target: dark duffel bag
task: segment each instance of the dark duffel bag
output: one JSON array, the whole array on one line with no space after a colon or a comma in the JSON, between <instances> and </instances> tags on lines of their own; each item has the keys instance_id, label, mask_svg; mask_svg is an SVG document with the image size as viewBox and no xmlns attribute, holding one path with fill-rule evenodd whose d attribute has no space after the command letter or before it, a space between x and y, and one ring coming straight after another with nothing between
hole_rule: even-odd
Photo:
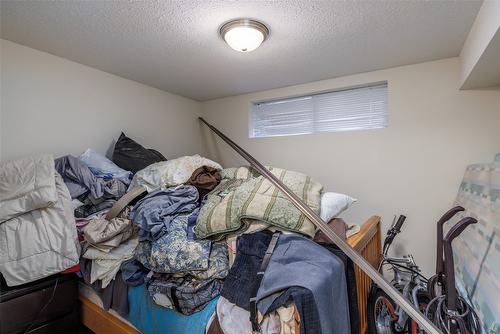
<instances>
[{"instance_id":1,"label":"dark duffel bag","mask_svg":"<svg viewBox=\"0 0 500 334\"><path fill-rule=\"evenodd\" d=\"M130 171L134 174L140 170L154 163L168 160L159 152L152 149L147 149L127 136L122 132L118 140L115 145L112 158L112 161L121 168Z\"/></svg>"}]
</instances>

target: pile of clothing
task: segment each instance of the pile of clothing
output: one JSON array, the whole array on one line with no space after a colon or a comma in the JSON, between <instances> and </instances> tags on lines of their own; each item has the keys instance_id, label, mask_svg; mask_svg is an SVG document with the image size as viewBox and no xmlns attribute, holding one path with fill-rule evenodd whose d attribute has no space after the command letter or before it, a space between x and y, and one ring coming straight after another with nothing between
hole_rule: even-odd
<instances>
[{"instance_id":1,"label":"pile of clothing","mask_svg":"<svg viewBox=\"0 0 500 334\"><path fill-rule=\"evenodd\" d=\"M155 303L164 307L174 309L183 314L189 315L204 308L207 303L220 294L228 269L228 259L227 248L224 243L217 243L210 240L200 240L195 237L194 231L201 202L205 194L217 186L220 180L220 165L198 156L187 156L165 162L161 162L150 166L135 175L132 184L144 186L151 191L148 195L137 202L131 212L132 221L139 229L140 242L136 252L136 259L150 271L145 280L147 288Z\"/></svg>"},{"instance_id":2,"label":"pile of clothing","mask_svg":"<svg viewBox=\"0 0 500 334\"><path fill-rule=\"evenodd\" d=\"M335 246L327 242L314 241L294 233L271 232L266 230L249 234L244 234L238 237L235 260L225 281L217 309L217 321L223 333L253 333L252 325L248 320L254 311L255 324L261 333L293 333L296 328L300 328L300 333L359 333L359 324L354 267L352 262ZM265 271L260 280L258 272L263 270L261 265L272 240L277 234L277 240ZM290 312L299 314L300 321L290 316ZM215 330L209 334L219 333Z\"/></svg>"},{"instance_id":3,"label":"pile of clothing","mask_svg":"<svg viewBox=\"0 0 500 334\"><path fill-rule=\"evenodd\" d=\"M208 333L251 333L259 329L261 333L294 333L298 327L301 333L358 333L358 316L355 281L352 263L342 252L331 245L319 243L311 239L317 235L315 227L276 187L250 167L227 168L221 171L222 179L218 187L209 194L198 216L195 230L197 238L210 238L214 240L225 240L229 251L231 268L225 281L217 307L216 317ZM318 214L322 211L324 221L329 221L352 204L355 200L345 195L332 193L322 193L322 186L307 175L278 168L267 168ZM299 314L300 322L294 315Z\"/></svg>"},{"instance_id":4,"label":"pile of clothing","mask_svg":"<svg viewBox=\"0 0 500 334\"><path fill-rule=\"evenodd\" d=\"M133 258L134 251L138 244L138 237L128 216L130 209L124 210L119 216L107 221L105 216L109 209L126 193L132 177L132 173L121 168L104 156L88 148L79 158L69 155L61 157L55 160L55 169L61 176L71 196L75 219L73 220L78 232L81 247L80 272L85 282L93 287L101 296L105 309L113 308L123 315L128 314L127 291L127 286L121 277L116 278L123 263Z\"/></svg>"},{"instance_id":5,"label":"pile of clothing","mask_svg":"<svg viewBox=\"0 0 500 334\"><path fill-rule=\"evenodd\" d=\"M106 288L115 277L121 267L122 263L133 258L134 251L138 244L138 237L134 230L131 222L128 218L127 210L119 216L108 221L104 218L95 218L90 220L83 231L84 237L84 251L82 255L84 259L91 260L90 285L99 280L101 281L101 288Z\"/></svg>"},{"instance_id":6,"label":"pile of clothing","mask_svg":"<svg viewBox=\"0 0 500 334\"><path fill-rule=\"evenodd\" d=\"M156 304L189 315L202 309L211 300L220 295L209 333L252 333L256 327L263 333L294 333L298 327L302 333L358 333L358 315L354 268L349 259L332 245L311 240L317 235L314 225L280 192L265 178L249 167L223 169L214 162L199 156L191 156L154 164L137 173L131 183L131 188L139 186L146 188L150 193L136 203L130 214L133 223L138 226L140 242L134 257L150 272L144 278L146 289ZM305 174L269 167L269 169L325 220L329 221L351 205L355 200L345 195L333 193L322 193L322 186ZM277 235L274 249L262 279L258 278L263 260L274 234Z\"/></svg>"},{"instance_id":7,"label":"pile of clothing","mask_svg":"<svg viewBox=\"0 0 500 334\"><path fill-rule=\"evenodd\" d=\"M113 153L113 161L90 149L78 157L68 155L54 160L50 155L2 164L0 188L9 191L0 193L0 235L7 235L9 247L0 242L0 270L10 284L19 284L65 270L79 263L80 276L100 294L105 309L112 308L125 317L129 313L128 290L139 296L138 286L158 305L187 316L215 312L208 330L210 334L251 333L259 329L261 333L294 333L299 329L301 333L358 333L358 314L353 264L338 248L324 240L313 224L270 182L250 167L224 168L217 163L197 155L167 160L158 152L141 146L122 133ZM356 200L346 195L322 191L324 187L307 175L279 168L267 167L275 175L325 221L329 223ZM21 232L41 241L27 245ZM19 179L14 176L19 169L23 171ZM140 196L128 202L132 194ZM141 330L148 331L140 324L135 324ZM43 226L49 235L40 232Z\"/></svg>"},{"instance_id":8,"label":"pile of clothing","mask_svg":"<svg viewBox=\"0 0 500 334\"><path fill-rule=\"evenodd\" d=\"M69 190L73 203L75 217L80 220L80 227L93 218L98 216L113 206L116 201L126 193L127 187L130 182L131 173L121 169L104 156L89 149L78 158L70 155L56 159L55 163L55 167L58 173L62 175L64 181Z\"/></svg>"}]
</instances>

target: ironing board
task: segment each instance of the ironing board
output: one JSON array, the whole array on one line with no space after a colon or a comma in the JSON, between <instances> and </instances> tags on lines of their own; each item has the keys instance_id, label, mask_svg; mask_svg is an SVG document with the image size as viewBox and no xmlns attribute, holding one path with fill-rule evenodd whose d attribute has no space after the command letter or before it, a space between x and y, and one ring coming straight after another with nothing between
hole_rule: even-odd
<instances>
[{"instance_id":1,"label":"ironing board","mask_svg":"<svg viewBox=\"0 0 500 334\"><path fill-rule=\"evenodd\" d=\"M494 163L474 164L467 167L454 204L463 206L466 210L457 214L448 226L452 226L460 219L466 216L470 216L477 219L478 223L471 226L466 230L454 241L453 248L454 252L457 287L462 296L469 300L478 314L485 333L500 333L500 327L500 182L500 154Z\"/></svg>"}]
</instances>

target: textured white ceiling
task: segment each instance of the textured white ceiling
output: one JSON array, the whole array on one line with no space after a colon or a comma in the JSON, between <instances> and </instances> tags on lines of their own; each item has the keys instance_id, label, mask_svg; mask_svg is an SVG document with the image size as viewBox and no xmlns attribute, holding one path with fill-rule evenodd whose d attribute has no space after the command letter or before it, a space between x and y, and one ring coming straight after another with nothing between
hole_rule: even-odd
<instances>
[{"instance_id":1,"label":"textured white ceiling","mask_svg":"<svg viewBox=\"0 0 500 334\"><path fill-rule=\"evenodd\" d=\"M297 0L277 1L198 1L190 0L162 1L9 1L1 0L1 36L6 39L38 49L136 81L198 100L203 100L302 83L356 73L449 57L458 55L481 4L477 1L318 1ZM271 33L269 38L258 50L246 54L233 51L217 36L220 25L229 19L247 17L261 20L269 26Z\"/></svg>"}]
</instances>

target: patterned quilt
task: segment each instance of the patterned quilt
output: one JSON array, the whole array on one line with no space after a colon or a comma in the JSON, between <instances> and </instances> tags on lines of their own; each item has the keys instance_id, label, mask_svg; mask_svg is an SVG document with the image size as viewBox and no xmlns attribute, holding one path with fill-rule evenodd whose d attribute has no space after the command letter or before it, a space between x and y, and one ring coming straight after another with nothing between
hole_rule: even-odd
<instances>
[{"instance_id":1,"label":"patterned quilt","mask_svg":"<svg viewBox=\"0 0 500 334\"><path fill-rule=\"evenodd\" d=\"M227 168L221 171L222 182L207 196L207 201L200 210L195 230L197 238L219 237L225 234L246 229L252 221L264 222L286 230L295 231L313 237L315 233L315 227L273 184L250 167ZM305 202L310 208L319 214L322 185L311 179L311 177L304 174L277 168L269 167L269 170Z\"/></svg>"},{"instance_id":2,"label":"patterned quilt","mask_svg":"<svg viewBox=\"0 0 500 334\"><path fill-rule=\"evenodd\" d=\"M457 215L448 227L465 216L471 216L477 219L479 223L469 226L453 243L454 255L456 270L457 286L462 295L472 303L480 318L485 333L500 333L500 162L488 164L475 164L467 167L455 203L464 207L466 211Z\"/></svg>"}]
</instances>

